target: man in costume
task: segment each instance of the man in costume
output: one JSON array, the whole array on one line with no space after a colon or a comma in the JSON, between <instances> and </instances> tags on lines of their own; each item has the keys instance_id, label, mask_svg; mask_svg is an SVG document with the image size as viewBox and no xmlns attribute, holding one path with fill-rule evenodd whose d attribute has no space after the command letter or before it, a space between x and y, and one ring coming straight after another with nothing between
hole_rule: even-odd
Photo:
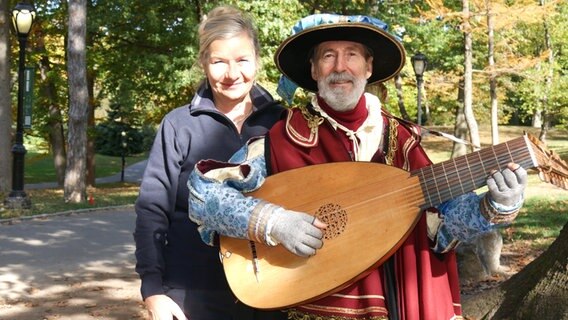
<instances>
[{"instance_id":1,"label":"man in costume","mask_svg":"<svg viewBox=\"0 0 568 320\"><path fill-rule=\"evenodd\" d=\"M322 236L327 224L306 213L291 211L278 205L242 194L260 188L266 176L300 167L339 161L372 161L411 171L432 164L420 144L420 128L397 119L382 110L380 99L364 91L367 84L384 82L397 74L404 66L405 52L398 39L388 33L386 23L372 17L317 14L302 19L294 26L292 35L283 42L276 52L275 61L283 76L279 88L280 94L290 99L296 85L314 93L310 104L290 109L287 116L276 124L265 137L252 140L227 163L206 160L198 163L188 182L190 190L190 218L198 224L202 239L209 244L214 243L219 235L252 240L269 246L282 245L292 253L307 257L315 254L323 245ZM466 241L495 227L497 223L511 222L522 205L527 172L517 164L512 163L500 171L493 170L487 179L488 192L480 195L469 193L456 197L424 212L410 234L389 260L362 278L337 292L317 300L283 310L290 319L461 319L460 295L454 247L461 241ZM378 240L389 235L369 234L369 241Z\"/></svg>"}]
</instances>

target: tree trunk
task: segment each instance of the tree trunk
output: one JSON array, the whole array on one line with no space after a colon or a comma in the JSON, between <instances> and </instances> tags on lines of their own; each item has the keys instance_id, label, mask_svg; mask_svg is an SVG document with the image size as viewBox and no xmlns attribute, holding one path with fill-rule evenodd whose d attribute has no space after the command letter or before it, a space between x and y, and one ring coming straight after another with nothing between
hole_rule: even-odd
<instances>
[{"instance_id":1,"label":"tree trunk","mask_svg":"<svg viewBox=\"0 0 568 320\"><path fill-rule=\"evenodd\" d=\"M53 159L57 182L58 186L63 186L65 177L66 163L65 136L62 119L62 112L57 100L56 86L50 77L52 63L49 60L45 46L45 38L41 31L37 38L37 46L38 52L43 52L39 61L40 76L42 80L42 85L40 89L48 111L47 125L48 131L48 139Z\"/></svg>"},{"instance_id":2,"label":"tree trunk","mask_svg":"<svg viewBox=\"0 0 568 320\"><path fill-rule=\"evenodd\" d=\"M502 236L498 230L494 230L485 234L478 236L469 243L465 244L457 248L460 274L460 280L464 282L474 281L478 281L499 273L502 271L500 259L503 241ZM498 109L497 91L497 82L496 75L494 71L494 36L493 15L491 11L491 1L485 0L487 20L488 48L488 59L491 112L491 128L492 144L495 145L499 143ZM472 48L466 44L466 51ZM467 123L473 121L475 124L475 118ZM469 113L473 116L473 111Z\"/></svg>"},{"instance_id":3,"label":"tree trunk","mask_svg":"<svg viewBox=\"0 0 568 320\"><path fill-rule=\"evenodd\" d=\"M86 181L87 145L87 128L89 104L89 98L86 69L86 28L87 10L86 0L69 0L68 62L69 96L70 105L69 106L68 143L67 164L64 188L65 202L78 203L86 200Z\"/></svg>"},{"instance_id":4,"label":"tree trunk","mask_svg":"<svg viewBox=\"0 0 568 320\"><path fill-rule=\"evenodd\" d=\"M0 57L3 57L0 60L0 196L11 190L12 166L12 155L11 151L12 143L12 111L10 89L11 91L10 62L11 53L10 48L10 28L11 20L9 19L8 0L0 0Z\"/></svg>"},{"instance_id":5,"label":"tree trunk","mask_svg":"<svg viewBox=\"0 0 568 320\"><path fill-rule=\"evenodd\" d=\"M89 107L87 139L87 173L86 182L88 186L96 186L96 172L95 149L95 139L94 135L95 129L95 110L96 106L95 99L95 86L96 72L93 68L87 69L87 81L89 97ZM94 45L92 36L88 32L86 42L89 47L93 47ZM88 9L93 8L93 1L89 0L87 5Z\"/></svg>"},{"instance_id":6,"label":"tree trunk","mask_svg":"<svg viewBox=\"0 0 568 320\"><path fill-rule=\"evenodd\" d=\"M545 47L548 53L548 71L545 77L545 90L543 96L541 100L542 104L542 117L541 130L539 136L539 140L546 142L546 136L548 132L550 125L550 117L548 113L548 106L549 102L548 97L552 89L552 85L554 70L554 54L553 50L552 39L549 28L547 20L547 15L542 18L544 19L543 23L544 31ZM540 6L545 6L545 0L540 0Z\"/></svg>"},{"instance_id":7,"label":"tree trunk","mask_svg":"<svg viewBox=\"0 0 568 320\"><path fill-rule=\"evenodd\" d=\"M468 319L549 319L564 320L568 319L568 264L568 222L564 227L559 236L545 252L522 270L498 287L466 299L462 303L464 313Z\"/></svg>"},{"instance_id":8,"label":"tree trunk","mask_svg":"<svg viewBox=\"0 0 568 320\"><path fill-rule=\"evenodd\" d=\"M404 102L403 96L402 91L403 93L402 86L402 78L399 73L395 78L395 84L397 95L398 100L398 105L401 116L404 120L411 121L411 119L405 107Z\"/></svg>"},{"instance_id":9,"label":"tree trunk","mask_svg":"<svg viewBox=\"0 0 568 320\"><path fill-rule=\"evenodd\" d=\"M425 87L425 81L422 81L422 91L421 89L422 95L422 103L424 110L424 122L422 122L426 125L431 125L431 112L429 107L427 90L426 92Z\"/></svg>"},{"instance_id":10,"label":"tree trunk","mask_svg":"<svg viewBox=\"0 0 568 320\"><path fill-rule=\"evenodd\" d=\"M539 135L539 140L546 143L547 135L548 132L550 127L550 118L547 111L543 110L542 115L542 120L541 129Z\"/></svg>"},{"instance_id":11,"label":"tree trunk","mask_svg":"<svg viewBox=\"0 0 568 320\"><path fill-rule=\"evenodd\" d=\"M95 114L94 91L94 76L90 73L88 73L88 78L89 102L88 120L87 127L88 125L87 146L87 173L86 182L88 186L95 186L96 182L96 173L95 150L95 140L92 134L95 129Z\"/></svg>"},{"instance_id":12,"label":"tree trunk","mask_svg":"<svg viewBox=\"0 0 568 320\"><path fill-rule=\"evenodd\" d=\"M479 274L482 276L489 276L500 271L500 265L499 260L501 252L502 238L499 232L492 232L477 237L459 251L460 271L463 274ZM468 0L462 0L463 10L464 55L464 66L463 115L469 131L470 137L470 141L473 146L473 151L480 150L480 140L478 127L473 110L473 100L472 39L471 27L469 22L470 14ZM490 33L489 41L490 63L492 62L492 34L490 14L488 8L488 22ZM495 80L492 73L491 80L492 100L496 105L495 84ZM471 261L477 260L482 267L480 271L474 264L468 263L460 263L464 261ZM452 156L458 156L460 152L464 152L465 147L461 146L462 150L453 153ZM497 126L497 119L492 120L492 126L495 120L494 127L496 132ZM456 130L458 127L458 120L456 120ZM472 268L478 272L471 272ZM499 136L494 134L494 139ZM458 148L454 143L454 149ZM492 65L490 65L490 66L492 72Z\"/></svg>"},{"instance_id":13,"label":"tree trunk","mask_svg":"<svg viewBox=\"0 0 568 320\"><path fill-rule=\"evenodd\" d=\"M464 99L463 80L460 80L458 87L458 94L457 105L456 109L454 131L454 136L467 142L467 137L468 131L467 124L465 120L464 109L463 105ZM467 149L465 144L454 142L453 144L451 158L455 158L467 154Z\"/></svg>"},{"instance_id":14,"label":"tree trunk","mask_svg":"<svg viewBox=\"0 0 568 320\"><path fill-rule=\"evenodd\" d=\"M473 71L472 70L472 35L471 26L469 22L470 15L469 4L469 0L462 0L463 10L463 18L464 48L464 57L465 55L464 64L464 113L470 136L470 140L473 146L474 151L480 149L480 140L478 126L473 111L472 78Z\"/></svg>"},{"instance_id":15,"label":"tree trunk","mask_svg":"<svg viewBox=\"0 0 568 320\"><path fill-rule=\"evenodd\" d=\"M491 122L492 144L495 145L499 144L499 138L498 111L497 88L497 80L496 75L494 69L495 64L494 57L494 29L493 14L491 10L491 1L489 0L484 1L486 5L488 36L488 60L490 76L489 77L490 90L491 110Z\"/></svg>"},{"instance_id":16,"label":"tree trunk","mask_svg":"<svg viewBox=\"0 0 568 320\"><path fill-rule=\"evenodd\" d=\"M537 128L542 127L542 110L541 108L537 106L537 110L536 108L533 112L532 125L532 127Z\"/></svg>"}]
</instances>

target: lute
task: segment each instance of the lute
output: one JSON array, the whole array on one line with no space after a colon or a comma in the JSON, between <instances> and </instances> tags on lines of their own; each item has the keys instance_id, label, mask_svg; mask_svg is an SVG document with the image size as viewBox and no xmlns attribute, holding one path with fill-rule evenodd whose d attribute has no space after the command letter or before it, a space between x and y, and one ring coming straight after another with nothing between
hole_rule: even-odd
<instances>
[{"instance_id":1,"label":"lute","mask_svg":"<svg viewBox=\"0 0 568 320\"><path fill-rule=\"evenodd\" d=\"M328 224L324 238L324 245L315 256L304 258L292 254L281 246L271 247L245 240L221 236L220 255L229 284L234 294L245 304L259 309L278 309L305 303L336 292L364 276L372 269L380 265L398 249L416 224L423 210L484 186L487 177L491 170L505 168L508 162L516 162L526 169L537 168L541 179L568 190L568 165L555 153L546 149L535 137L525 135L518 138L453 159L410 172L386 165L366 162L344 162L315 165L287 171L268 177L262 187L249 195L280 205L288 209L313 214Z\"/></svg>"}]
</instances>

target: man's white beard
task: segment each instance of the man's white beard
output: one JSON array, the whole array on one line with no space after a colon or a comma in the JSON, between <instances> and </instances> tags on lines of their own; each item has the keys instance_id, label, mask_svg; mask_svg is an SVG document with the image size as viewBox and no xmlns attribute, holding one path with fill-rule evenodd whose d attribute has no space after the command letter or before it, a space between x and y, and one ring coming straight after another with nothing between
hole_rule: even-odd
<instances>
[{"instance_id":1,"label":"man's white beard","mask_svg":"<svg viewBox=\"0 0 568 320\"><path fill-rule=\"evenodd\" d=\"M367 81L364 79L359 79L352 76L345 72L341 73L333 73L323 79L318 80L318 94L332 109L339 112L343 112L351 110L356 106L361 97L364 92ZM338 82L340 81L350 81L353 83L353 87L351 91L344 90L343 88L331 88L330 83Z\"/></svg>"}]
</instances>

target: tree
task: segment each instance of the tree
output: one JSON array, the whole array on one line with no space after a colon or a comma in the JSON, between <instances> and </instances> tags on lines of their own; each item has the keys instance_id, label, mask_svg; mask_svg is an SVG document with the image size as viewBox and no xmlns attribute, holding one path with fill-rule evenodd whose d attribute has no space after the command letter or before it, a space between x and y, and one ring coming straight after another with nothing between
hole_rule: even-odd
<instances>
[{"instance_id":1,"label":"tree","mask_svg":"<svg viewBox=\"0 0 568 320\"><path fill-rule=\"evenodd\" d=\"M136 114L145 117L145 122L158 123L166 112L188 102L194 91L193 86L202 79L201 71L196 78L192 72L198 73L198 68L194 67L197 54L197 28L200 17L195 4L202 1L187 2L168 0L158 2L151 0L119 0L117 1L94 1L89 9L88 34L89 55L88 66L89 73L93 78L92 83L96 88L93 105L101 105L101 101L108 99L112 101L127 91L131 96L129 108L136 108Z\"/></svg>"},{"instance_id":2,"label":"tree","mask_svg":"<svg viewBox=\"0 0 568 320\"><path fill-rule=\"evenodd\" d=\"M44 24L42 23L37 26L38 31L36 38L37 40L36 49L39 55L38 65L40 77L39 90L40 96L36 103L41 109L48 110L44 122L48 125L45 127L52 156L58 185L63 186L65 177L66 161L65 134L61 104L62 104L61 94L58 94L58 82L62 82L56 70L61 67L55 64L46 47L46 33L43 28Z\"/></svg>"},{"instance_id":3,"label":"tree","mask_svg":"<svg viewBox=\"0 0 568 320\"><path fill-rule=\"evenodd\" d=\"M467 140L467 135L468 131L467 124L465 119L464 110L464 81L461 79L458 86L457 103L455 114L454 129L454 136L465 141ZM454 142L453 144L451 158L455 158L466 154L468 150L467 149L465 144L461 143Z\"/></svg>"},{"instance_id":4,"label":"tree","mask_svg":"<svg viewBox=\"0 0 568 320\"><path fill-rule=\"evenodd\" d=\"M11 184L11 173L12 163L11 148L12 138L11 129L12 125L11 100L10 90L11 86L10 67L10 23L8 6L9 0L0 0L0 195L10 190Z\"/></svg>"},{"instance_id":5,"label":"tree","mask_svg":"<svg viewBox=\"0 0 568 320\"><path fill-rule=\"evenodd\" d=\"M403 92L402 87L402 82L403 84L402 78L399 73L394 79L397 95L398 108L402 118L406 120L411 121L411 118L406 109L402 93Z\"/></svg>"},{"instance_id":6,"label":"tree","mask_svg":"<svg viewBox=\"0 0 568 320\"><path fill-rule=\"evenodd\" d=\"M546 141L546 136L550 126L550 118L548 114L549 105L549 96L551 92L552 84L554 73L554 55L552 42L552 38L550 32L549 24L547 20L547 17L543 17L543 21L544 37L545 44L544 48L547 53L548 51L548 62L546 70L545 81L545 88L544 93L541 99L542 107L542 119L541 130L538 138L542 141ZM540 0L539 2L541 6L545 6L545 0Z\"/></svg>"},{"instance_id":7,"label":"tree","mask_svg":"<svg viewBox=\"0 0 568 320\"><path fill-rule=\"evenodd\" d=\"M86 198L86 167L87 125L88 119L89 101L86 66L86 31L87 9L87 0L69 0L69 9L68 42L68 71L69 93L69 117L67 165L64 187L64 197L66 202L76 203L83 202Z\"/></svg>"},{"instance_id":8,"label":"tree","mask_svg":"<svg viewBox=\"0 0 568 320\"><path fill-rule=\"evenodd\" d=\"M469 21L470 15L469 0L462 0L463 12L462 30L464 35L464 113L466 122L469 130L470 140L474 150L480 149L480 140L477 122L473 110L473 90L472 77L473 79L472 70L472 36L471 26Z\"/></svg>"},{"instance_id":9,"label":"tree","mask_svg":"<svg viewBox=\"0 0 568 320\"><path fill-rule=\"evenodd\" d=\"M542 127L544 119L543 108L546 102L548 120L552 125L565 122L562 101L565 101L566 83L563 79L562 72L566 67L566 56L563 41L554 41L554 39L565 39L567 24L565 17L568 6L567 1L549 1L545 2L533 1L511 8L502 15L508 19L515 19L514 27L502 33L505 39L513 39L517 41L508 41L509 52L504 60L509 62L509 83L506 87L506 98L505 103L511 107L511 113L519 117L516 123L531 124L536 127Z\"/></svg>"},{"instance_id":10,"label":"tree","mask_svg":"<svg viewBox=\"0 0 568 320\"><path fill-rule=\"evenodd\" d=\"M522 270L498 287L467 299L462 302L465 316L475 319L553 319L564 320L568 319L568 271L568 224L566 224L558 237L546 251Z\"/></svg>"},{"instance_id":11,"label":"tree","mask_svg":"<svg viewBox=\"0 0 568 320\"><path fill-rule=\"evenodd\" d=\"M495 65L494 54L494 15L491 6L492 1L488 0L485 0L487 25L488 47L488 55L489 77L491 112L491 128L492 144L495 145L499 143L498 116L497 82L496 75L494 69Z\"/></svg>"},{"instance_id":12,"label":"tree","mask_svg":"<svg viewBox=\"0 0 568 320\"><path fill-rule=\"evenodd\" d=\"M111 156L132 155L141 153L150 148L155 134L153 130L144 124L140 123L132 110L125 109L121 103L119 101L109 104L108 116L106 120L100 122L95 129L96 153Z\"/></svg>"}]
</instances>

